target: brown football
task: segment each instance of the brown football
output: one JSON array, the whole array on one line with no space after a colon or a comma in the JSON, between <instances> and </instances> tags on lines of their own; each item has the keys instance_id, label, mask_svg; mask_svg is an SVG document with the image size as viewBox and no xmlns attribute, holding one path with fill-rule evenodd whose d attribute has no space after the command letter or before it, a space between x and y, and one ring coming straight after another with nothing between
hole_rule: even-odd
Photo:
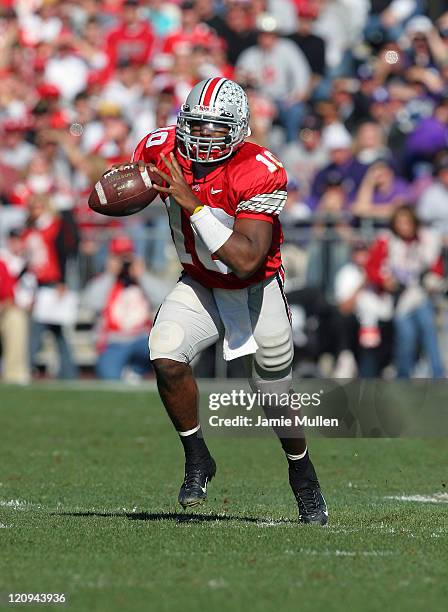
<instances>
[{"instance_id":1,"label":"brown football","mask_svg":"<svg viewBox=\"0 0 448 612\"><path fill-rule=\"evenodd\" d=\"M122 217L137 213L143 209L153 201L159 193L153 186L153 182L161 185L162 181L158 175L149 171L148 167L142 172L136 164L128 164L119 169L114 168L105 173L95 185L89 197L88 203L90 208L96 212L108 216Z\"/></svg>"}]
</instances>

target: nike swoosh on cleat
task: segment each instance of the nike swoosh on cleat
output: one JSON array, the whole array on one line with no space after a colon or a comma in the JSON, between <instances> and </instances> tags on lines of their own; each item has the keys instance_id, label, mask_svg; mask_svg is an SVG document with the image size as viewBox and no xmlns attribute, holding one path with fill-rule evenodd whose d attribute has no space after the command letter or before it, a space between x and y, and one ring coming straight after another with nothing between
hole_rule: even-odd
<instances>
[{"instance_id":1,"label":"nike swoosh on cleat","mask_svg":"<svg viewBox=\"0 0 448 612\"><path fill-rule=\"evenodd\" d=\"M214 194L215 194L219 193L223 191L222 189L214 189L212 186L211 191L212 196Z\"/></svg>"},{"instance_id":2,"label":"nike swoosh on cleat","mask_svg":"<svg viewBox=\"0 0 448 612\"><path fill-rule=\"evenodd\" d=\"M208 479L207 477L205 481L205 485L204 487L200 487L203 493L206 493L207 491L207 485Z\"/></svg>"}]
</instances>

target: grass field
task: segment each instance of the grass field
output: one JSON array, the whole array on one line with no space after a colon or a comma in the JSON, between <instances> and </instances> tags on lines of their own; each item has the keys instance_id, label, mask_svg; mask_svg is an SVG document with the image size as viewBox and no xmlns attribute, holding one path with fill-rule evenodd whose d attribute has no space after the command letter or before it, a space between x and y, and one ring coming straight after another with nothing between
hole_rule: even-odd
<instances>
[{"instance_id":1,"label":"grass field","mask_svg":"<svg viewBox=\"0 0 448 612\"><path fill-rule=\"evenodd\" d=\"M286 479L285 461L275 439L214 439L209 442L218 464L217 478L210 484L208 504L191 514L184 514L176 503L183 467L182 452L156 394L146 392L0 387L0 429L2 433L0 464L0 591L5 605L6 592L65 592L69 602L60 608L76 611L192 610L216 611L363 610L446 610L448 598L448 493L448 447L447 440L313 440L311 449L330 508L330 525L325 529L297 525L296 510ZM417 501L406 501L399 497L418 495Z\"/></svg>"}]
</instances>

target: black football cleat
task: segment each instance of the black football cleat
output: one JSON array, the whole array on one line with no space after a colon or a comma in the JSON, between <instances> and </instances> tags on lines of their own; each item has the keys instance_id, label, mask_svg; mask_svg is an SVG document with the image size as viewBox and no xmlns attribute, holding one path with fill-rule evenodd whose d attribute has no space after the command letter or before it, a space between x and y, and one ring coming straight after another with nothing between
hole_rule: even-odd
<instances>
[{"instance_id":1,"label":"black football cleat","mask_svg":"<svg viewBox=\"0 0 448 612\"><path fill-rule=\"evenodd\" d=\"M323 496L318 482L313 480L304 481L302 485L294 490L294 494L299 508L299 522L303 524L317 524L323 526L327 524L328 520L328 512L325 500Z\"/></svg>"},{"instance_id":2,"label":"black football cleat","mask_svg":"<svg viewBox=\"0 0 448 612\"><path fill-rule=\"evenodd\" d=\"M207 461L201 464L186 467L184 480L179 493L178 500L184 509L204 503L207 499L207 483L212 480L216 473L216 463L211 456Z\"/></svg>"}]
</instances>

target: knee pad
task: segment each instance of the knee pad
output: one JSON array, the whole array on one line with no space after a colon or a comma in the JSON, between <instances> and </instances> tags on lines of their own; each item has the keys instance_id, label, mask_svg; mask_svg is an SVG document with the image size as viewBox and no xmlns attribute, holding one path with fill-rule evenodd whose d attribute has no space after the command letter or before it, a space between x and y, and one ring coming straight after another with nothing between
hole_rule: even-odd
<instances>
[{"instance_id":1,"label":"knee pad","mask_svg":"<svg viewBox=\"0 0 448 612\"><path fill-rule=\"evenodd\" d=\"M289 369L293 359L293 345L291 328L289 327L275 336L257 338L257 342L259 347L255 355L255 365L258 372L264 377L274 378L284 373Z\"/></svg>"},{"instance_id":2,"label":"knee pad","mask_svg":"<svg viewBox=\"0 0 448 612\"><path fill-rule=\"evenodd\" d=\"M171 321L162 321L155 324L150 333L149 340L150 359L165 358L180 362L187 362L187 357L184 350L185 331L181 325L177 322Z\"/></svg>"}]
</instances>

